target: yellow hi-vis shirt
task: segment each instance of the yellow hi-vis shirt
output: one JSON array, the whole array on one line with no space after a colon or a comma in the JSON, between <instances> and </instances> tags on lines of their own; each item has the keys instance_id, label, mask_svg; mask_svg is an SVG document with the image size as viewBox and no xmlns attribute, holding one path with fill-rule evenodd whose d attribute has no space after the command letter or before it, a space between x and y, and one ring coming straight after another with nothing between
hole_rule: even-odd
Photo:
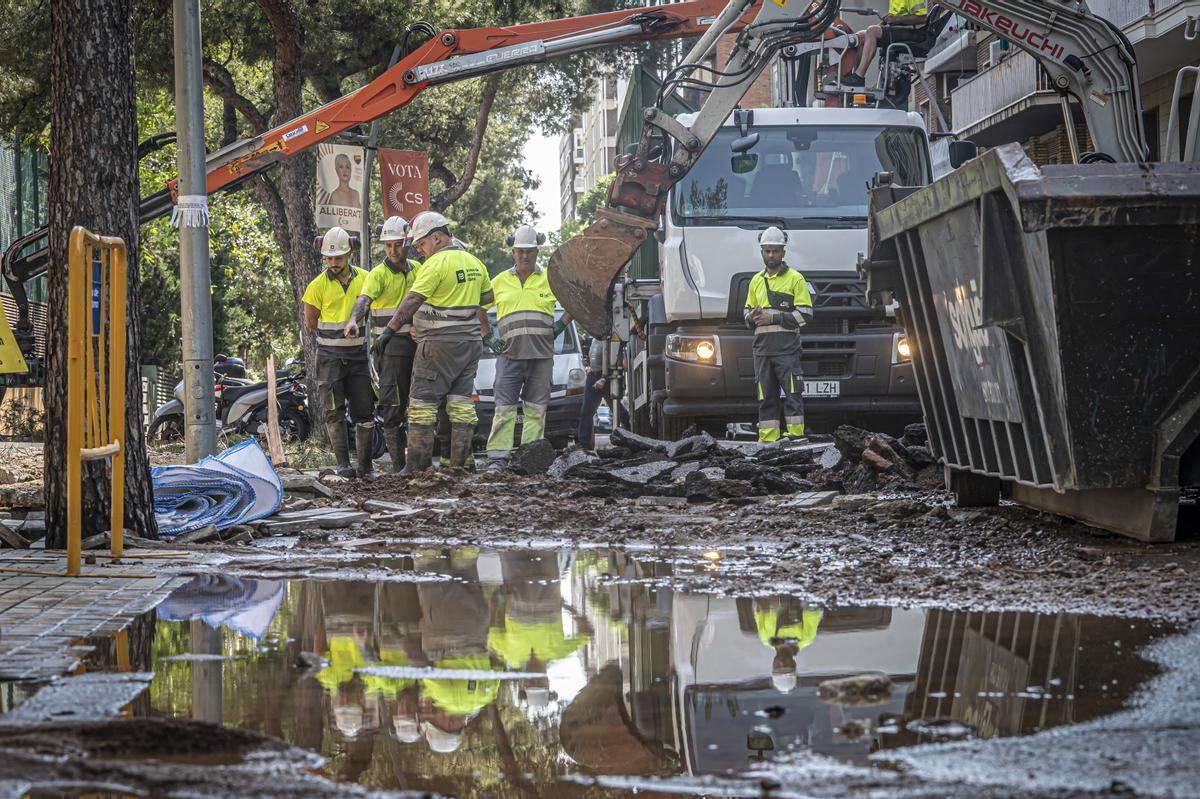
<instances>
[{"instance_id":1,"label":"yellow hi-vis shirt","mask_svg":"<svg viewBox=\"0 0 1200 799\"><path fill-rule=\"evenodd\" d=\"M504 629L493 627L489 632L488 647L503 659L509 668L520 668L534 657L546 664L567 657L580 649L590 640L590 636L578 635L567 637L563 632L561 620L535 623L523 623L507 617Z\"/></svg>"},{"instance_id":2,"label":"yellow hi-vis shirt","mask_svg":"<svg viewBox=\"0 0 1200 799\"><path fill-rule=\"evenodd\" d=\"M317 681L332 695L336 695L338 688L352 680L356 669L368 665L356 639L352 636L335 636L329 639L329 650L325 655L330 664L316 674Z\"/></svg>"},{"instance_id":3,"label":"yellow hi-vis shirt","mask_svg":"<svg viewBox=\"0 0 1200 799\"><path fill-rule=\"evenodd\" d=\"M362 292L368 273L360 268L351 266L351 279L345 286L326 269L309 283L302 298L303 302L319 309L317 336L318 352L341 358L358 358L366 356L366 339L365 334L350 338L344 336L343 329L350 316L354 302Z\"/></svg>"},{"instance_id":4,"label":"yellow hi-vis shirt","mask_svg":"<svg viewBox=\"0 0 1200 799\"><path fill-rule=\"evenodd\" d=\"M367 696L380 695L389 700L394 700L400 692L417 683L415 679L386 677L365 674L360 676L364 685L364 692ZM399 666L410 666L411 662L404 650L382 648L380 652L380 663L367 665Z\"/></svg>"},{"instance_id":5,"label":"yellow hi-vis shirt","mask_svg":"<svg viewBox=\"0 0 1200 799\"><path fill-rule=\"evenodd\" d=\"M421 265L411 290L426 299L416 312L413 321L413 336L418 339L429 337L470 340L479 337L479 325L476 315L481 305L481 296L493 288L485 265L465 250L448 247L434 254Z\"/></svg>"},{"instance_id":6,"label":"yellow hi-vis shirt","mask_svg":"<svg viewBox=\"0 0 1200 799\"><path fill-rule=\"evenodd\" d=\"M430 699L434 705L451 715L469 716L484 708L497 698L501 680L426 678L420 681L422 694ZM435 663L437 669L485 671L493 670L488 656L485 652L446 658Z\"/></svg>"},{"instance_id":7,"label":"yellow hi-vis shirt","mask_svg":"<svg viewBox=\"0 0 1200 799\"><path fill-rule=\"evenodd\" d=\"M550 287L547 272L536 266L523 284L514 267L496 276L492 281L498 325L498 334L504 345L503 354L512 359L534 359L551 358L554 354L554 340L553 331L556 299Z\"/></svg>"},{"instance_id":8,"label":"yellow hi-vis shirt","mask_svg":"<svg viewBox=\"0 0 1200 799\"><path fill-rule=\"evenodd\" d=\"M379 335L414 284L419 264L412 260L407 260L407 271L396 272L391 269L386 261L379 264L368 273L361 293L371 299L370 314L373 333ZM412 326L410 322L399 329L400 333L411 333Z\"/></svg>"},{"instance_id":9,"label":"yellow hi-vis shirt","mask_svg":"<svg viewBox=\"0 0 1200 799\"><path fill-rule=\"evenodd\" d=\"M793 639L798 651L812 644L817 634L821 613L817 610L804 610L800 622L783 625L779 625L779 611L775 609L760 610L756 609L754 613L756 626L760 639L765 645L775 647L771 642L773 638Z\"/></svg>"},{"instance_id":10,"label":"yellow hi-vis shirt","mask_svg":"<svg viewBox=\"0 0 1200 799\"><path fill-rule=\"evenodd\" d=\"M761 355L775 355L792 353L800 349L799 329L812 314L812 299L808 285L801 273L785 265L776 276L770 276L765 269L754 275L749 284L745 306L747 317L750 310L754 308L769 310L776 315L777 321L755 327L754 352Z\"/></svg>"},{"instance_id":11,"label":"yellow hi-vis shirt","mask_svg":"<svg viewBox=\"0 0 1200 799\"><path fill-rule=\"evenodd\" d=\"M889 0L889 15L894 17L916 15L927 15L926 0Z\"/></svg>"}]
</instances>

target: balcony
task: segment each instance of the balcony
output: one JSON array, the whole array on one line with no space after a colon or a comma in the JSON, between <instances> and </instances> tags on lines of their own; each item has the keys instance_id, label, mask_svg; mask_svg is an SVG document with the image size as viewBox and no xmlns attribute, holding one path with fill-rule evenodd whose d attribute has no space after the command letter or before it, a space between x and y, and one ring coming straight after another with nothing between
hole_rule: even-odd
<instances>
[{"instance_id":1,"label":"balcony","mask_svg":"<svg viewBox=\"0 0 1200 799\"><path fill-rule=\"evenodd\" d=\"M971 138L981 145L990 146L1009 141L1017 141L1051 130L1061 116L1057 95L1049 88L1049 83L1032 57L1023 52L1015 52L996 65L959 84L951 93L952 125L957 135Z\"/></svg>"}]
</instances>

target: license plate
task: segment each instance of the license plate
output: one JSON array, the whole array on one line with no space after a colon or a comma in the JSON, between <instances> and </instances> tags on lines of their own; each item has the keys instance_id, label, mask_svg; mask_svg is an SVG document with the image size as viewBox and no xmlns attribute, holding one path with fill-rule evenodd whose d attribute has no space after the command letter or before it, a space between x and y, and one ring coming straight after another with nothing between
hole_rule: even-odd
<instances>
[{"instance_id":1,"label":"license plate","mask_svg":"<svg viewBox=\"0 0 1200 799\"><path fill-rule=\"evenodd\" d=\"M818 397L827 398L840 396L840 381L813 381L805 380L804 384L803 397Z\"/></svg>"}]
</instances>

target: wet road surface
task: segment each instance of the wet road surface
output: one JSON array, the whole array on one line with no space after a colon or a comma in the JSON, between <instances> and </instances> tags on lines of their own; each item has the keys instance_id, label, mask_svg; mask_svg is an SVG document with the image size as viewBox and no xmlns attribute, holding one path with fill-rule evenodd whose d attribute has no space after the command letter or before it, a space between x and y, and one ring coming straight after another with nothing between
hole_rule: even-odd
<instances>
[{"instance_id":1,"label":"wet road surface","mask_svg":"<svg viewBox=\"0 0 1200 799\"><path fill-rule=\"evenodd\" d=\"M408 790L458 796L621 796L638 793L742 796L857 795L863 790L889 795L1070 795L1054 780L1002 789L965 787L967 776L946 765L985 759L1000 741L1087 727L1124 712L1160 669L1140 654L1148 646L1179 640L1178 629L1163 622L1065 613L975 612L879 606L833 606L791 595L740 597L687 589L692 576L721 570L729 580L752 566L719 550L423 549L372 558L383 580L309 580L201 575L169 597L131 639L130 666L155 672L148 690L127 709L134 719L215 725L291 744L290 755L254 756L259 763L303 762L303 752L324 757L324 765L307 769L351 789ZM131 748L120 759L140 766L194 767L220 785L225 771L245 769L250 745L201 734L181 753ZM869 698L829 692L828 680L882 674L889 689ZM955 758L940 753L954 746L967 747ZM115 663L95 662L95 670L114 670Z\"/></svg>"}]
</instances>

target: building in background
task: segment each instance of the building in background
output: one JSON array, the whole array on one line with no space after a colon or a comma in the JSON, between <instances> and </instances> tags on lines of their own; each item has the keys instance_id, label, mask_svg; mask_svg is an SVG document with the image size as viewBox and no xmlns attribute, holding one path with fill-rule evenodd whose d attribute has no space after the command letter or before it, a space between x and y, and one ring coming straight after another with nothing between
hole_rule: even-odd
<instances>
[{"instance_id":1,"label":"building in background","mask_svg":"<svg viewBox=\"0 0 1200 799\"><path fill-rule=\"evenodd\" d=\"M937 130L930 102L938 102L953 133L987 148L1010 142L1020 142L1037 164L1065 163L1071 160L1068 132L1057 93L1050 88L1048 80L1033 58L990 32L959 29L941 39L924 64L927 81L937 98L928 98L918 85L913 92L913 104ZM1170 103L1177 73L1181 67L1195 64L1200 52L1200 42L1186 40L1183 33L1189 17L1200 17L1200 0L1088 0L1089 10L1119 26L1133 46L1138 63L1144 124L1152 161L1164 159ZM1181 105L1177 141L1183 140L1194 91L1189 80ZM1081 152L1092 148L1078 103L1073 103L1075 128Z\"/></svg>"},{"instance_id":2,"label":"building in background","mask_svg":"<svg viewBox=\"0 0 1200 799\"><path fill-rule=\"evenodd\" d=\"M572 126L560 139L560 200L561 222L565 223L573 216L577 202L582 195L596 186L600 179L612 171L616 152L616 138L620 104L628 85L628 80L612 74L598 76L595 88L584 111L572 119Z\"/></svg>"}]
</instances>

